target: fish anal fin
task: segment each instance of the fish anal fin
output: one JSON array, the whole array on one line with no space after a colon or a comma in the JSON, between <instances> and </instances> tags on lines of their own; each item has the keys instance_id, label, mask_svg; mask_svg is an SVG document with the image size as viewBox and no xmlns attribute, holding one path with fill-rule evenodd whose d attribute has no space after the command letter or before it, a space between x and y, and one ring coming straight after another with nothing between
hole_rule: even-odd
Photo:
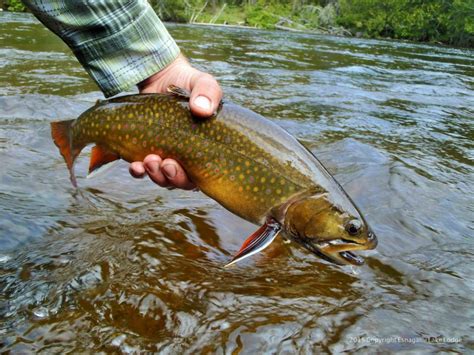
<instances>
[{"instance_id":1,"label":"fish anal fin","mask_svg":"<svg viewBox=\"0 0 474 355\"><path fill-rule=\"evenodd\" d=\"M282 228L281 224L272 218L268 218L264 224L251 235L246 239L238 253L234 257L225 267L227 267L235 263L244 259L261 251L270 245L276 237Z\"/></svg>"},{"instance_id":2,"label":"fish anal fin","mask_svg":"<svg viewBox=\"0 0 474 355\"><path fill-rule=\"evenodd\" d=\"M116 153L112 152L106 148L99 145L97 145L92 148L90 161L89 168L89 177L92 173L105 165L120 159L120 156Z\"/></svg>"},{"instance_id":3,"label":"fish anal fin","mask_svg":"<svg viewBox=\"0 0 474 355\"><path fill-rule=\"evenodd\" d=\"M174 85L170 85L167 89L167 92L175 95L181 97L188 99L190 98L191 93L187 90Z\"/></svg>"}]
</instances>

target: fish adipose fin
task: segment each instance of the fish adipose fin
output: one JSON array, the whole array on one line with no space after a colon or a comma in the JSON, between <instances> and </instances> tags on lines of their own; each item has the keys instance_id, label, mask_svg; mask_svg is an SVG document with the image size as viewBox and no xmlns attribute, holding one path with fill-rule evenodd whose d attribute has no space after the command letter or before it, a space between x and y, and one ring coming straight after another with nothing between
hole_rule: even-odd
<instances>
[{"instance_id":1,"label":"fish adipose fin","mask_svg":"<svg viewBox=\"0 0 474 355\"><path fill-rule=\"evenodd\" d=\"M77 184L73 169L74 163L75 160L80 153L84 146L76 147L73 144L71 136L71 127L75 119L71 120L54 122L51 123L51 132L53 140L56 145L59 149L61 154L65 161L69 170L71 182L75 188Z\"/></svg>"},{"instance_id":2,"label":"fish adipose fin","mask_svg":"<svg viewBox=\"0 0 474 355\"><path fill-rule=\"evenodd\" d=\"M244 259L261 251L270 245L276 237L282 228L280 223L273 219L274 218L269 218L265 223L246 240L239 251L229 263L224 267L227 267L235 263Z\"/></svg>"},{"instance_id":3,"label":"fish adipose fin","mask_svg":"<svg viewBox=\"0 0 474 355\"><path fill-rule=\"evenodd\" d=\"M106 148L99 145L97 145L92 148L90 161L89 168L89 173L87 178L90 178L96 176L114 165L109 163L115 162L120 159L119 155L110 151Z\"/></svg>"},{"instance_id":4,"label":"fish adipose fin","mask_svg":"<svg viewBox=\"0 0 474 355\"><path fill-rule=\"evenodd\" d=\"M188 90L178 87L174 85L171 85L167 87L167 92L175 95L181 97L188 99L190 98L191 94Z\"/></svg>"}]
</instances>

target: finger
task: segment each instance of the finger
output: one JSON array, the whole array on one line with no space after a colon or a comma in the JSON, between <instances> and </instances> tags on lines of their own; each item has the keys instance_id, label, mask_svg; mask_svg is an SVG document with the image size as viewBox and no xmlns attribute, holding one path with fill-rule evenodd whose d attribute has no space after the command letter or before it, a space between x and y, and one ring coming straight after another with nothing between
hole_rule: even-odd
<instances>
[{"instance_id":1,"label":"finger","mask_svg":"<svg viewBox=\"0 0 474 355\"><path fill-rule=\"evenodd\" d=\"M160 168L161 170L166 177L170 184L175 187L187 190L195 189L196 185L190 181L186 174L184 170L175 160L170 159L166 159L161 163Z\"/></svg>"},{"instance_id":2,"label":"finger","mask_svg":"<svg viewBox=\"0 0 474 355\"><path fill-rule=\"evenodd\" d=\"M211 116L216 112L223 95L222 90L214 77L208 74L199 72L193 79L191 82L191 89L190 106L192 113L196 116L204 118Z\"/></svg>"},{"instance_id":3,"label":"finger","mask_svg":"<svg viewBox=\"0 0 474 355\"><path fill-rule=\"evenodd\" d=\"M142 162L137 162L132 162L129 167L129 171L132 176L136 178L142 178L144 177L146 172L144 166Z\"/></svg>"},{"instance_id":4,"label":"finger","mask_svg":"<svg viewBox=\"0 0 474 355\"><path fill-rule=\"evenodd\" d=\"M149 154L151 155L146 156L143 162L144 168L148 174L151 180L157 184L162 187L168 187L169 183L167 179L163 174L163 173L160 169L160 165L162 161L160 156L153 154Z\"/></svg>"}]
</instances>

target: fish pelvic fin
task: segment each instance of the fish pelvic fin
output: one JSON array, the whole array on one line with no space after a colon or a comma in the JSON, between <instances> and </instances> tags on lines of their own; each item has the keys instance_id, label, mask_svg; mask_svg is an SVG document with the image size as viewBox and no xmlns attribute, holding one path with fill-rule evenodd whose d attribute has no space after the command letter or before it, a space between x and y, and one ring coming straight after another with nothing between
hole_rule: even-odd
<instances>
[{"instance_id":1,"label":"fish pelvic fin","mask_svg":"<svg viewBox=\"0 0 474 355\"><path fill-rule=\"evenodd\" d=\"M270 245L279 233L282 227L281 224L272 218L268 218L264 224L251 235L245 241L239 251L229 263L224 266L227 267L250 256L255 254L261 251Z\"/></svg>"},{"instance_id":2,"label":"fish pelvic fin","mask_svg":"<svg viewBox=\"0 0 474 355\"><path fill-rule=\"evenodd\" d=\"M71 127L75 120L74 118L73 120L61 121L51 123L51 132L54 143L59 148L60 152L64 159L67 165L68 169L70 173L70 180L74 187L77 187L77 183L74 172L73 168L75 160L80 153L84 146L74 147L72 140Z\"/></svg>"},{"instance_id":3,"label":"fish pelvic fin","mask_svg":"<svg viewBox=\"0 0 474 355\"><path fill-rule=\"evenodd\" d=\"M89 173L88 178L92 177L98 174L102 171L114 164L108 164L120 159L119 155L109 150L105 147L97 145L92 148L90 161L89 168Z\"/></svg>"}]
</instances>

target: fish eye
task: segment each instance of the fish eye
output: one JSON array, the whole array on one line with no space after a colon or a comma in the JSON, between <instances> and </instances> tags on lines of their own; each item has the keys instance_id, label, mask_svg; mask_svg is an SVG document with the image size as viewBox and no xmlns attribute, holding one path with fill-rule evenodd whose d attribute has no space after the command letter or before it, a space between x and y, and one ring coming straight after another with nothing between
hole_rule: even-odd
<instances>
[{"instance_id":1,"label":"fish eye","mask_svg":"<svg viewBox=\"0 0 474 355\"><path fill-rule=\"evenodd\" d=\"M355 236L359 234L362 228L362 224L359 220L355 219L348 222L345 227L346 230L350 235Z\"/></svg>"}]
</instances>

